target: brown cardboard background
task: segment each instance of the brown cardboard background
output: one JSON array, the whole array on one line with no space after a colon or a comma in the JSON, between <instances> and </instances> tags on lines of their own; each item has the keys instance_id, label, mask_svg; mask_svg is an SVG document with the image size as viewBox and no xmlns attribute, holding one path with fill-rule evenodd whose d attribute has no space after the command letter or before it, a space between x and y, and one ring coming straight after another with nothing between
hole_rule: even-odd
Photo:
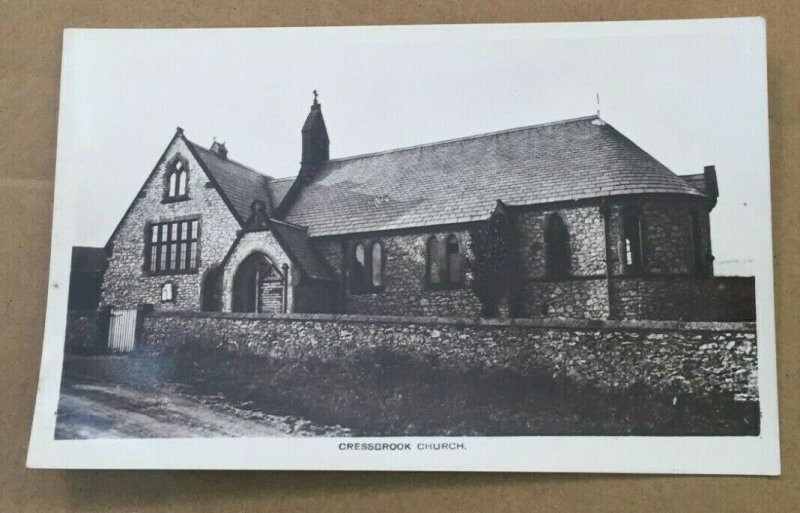
<instances>
[{"instance_id":1,"label":"brown cardboard background","mask_svg":"<svg viewBox=\"0 0 800 513\"><path fill-rule=\"evenodd\" d=\"M797 169L800 152L799 127L800 73L800 10L793 0L703 0L586 0L387 2L345 0L322 2L253 2L140 0L131 2L89 1L0 1L0 272L2 325L0 339L0 511L195 511L418 511L794 511L800 508L800 435L798 357L798 301L791 296L800 284L800 266L792 256L800 250ZM131 27L258 26L574 21L749 16L764 16L767 21L778 359L783 476L779 478L522 474L251 472L39 471L25 469L25 458L38 377L48 269L62 28L69 27Z\"/></svg>"}]
</instances>

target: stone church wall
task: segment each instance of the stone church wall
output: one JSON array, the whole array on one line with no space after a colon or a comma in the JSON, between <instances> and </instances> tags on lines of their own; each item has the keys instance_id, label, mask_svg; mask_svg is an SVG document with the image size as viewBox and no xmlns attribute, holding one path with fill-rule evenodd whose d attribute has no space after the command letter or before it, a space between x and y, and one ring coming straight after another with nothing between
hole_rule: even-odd
<instances>
[{"instance_id":1,"label":"stone church wall","mask_svg":"<svg viewBox=\"0 0 800 513\"><path fill-rule=\"evenodd\" d=\"M613 275L622 274L621 257L622 224L621 220L624 209L629 208L638 210L642 219L644 236L643 244L645 257L644 270L646 274L661 275L687 275L694 272L691 244L690 212L693 208L698 213L700 220L702 251L704 255L711 255L709 219L701 198L665 197L647 196L642 198L616 199L610 203L608 217L610 263Z\"/></svg>"},{"instance_id":2,"label":"stone church wall","mask_svg":"<svg viewBox=\"0 0 800 513\"><path fill-rule=\"evenodd\" d=\"M705 279L695 279L689 213L693 208L700 216L702 250L711 267L710 227L702 199L689 197L650 197L609 198L606 225L605 210L599 200L568 204L558 207L511 209L519 244L520 268L512 280L519 288L520 316L532 318L591 318L708 319L715 294ZM146 183L114 237L101 292L101 306L133 307L152 303L156 309L201 310L203 276L220 264L234 241L240 226L182 140L175 138L160 165ZM342 292L323 290L324 301L316 301L321 289L290 287L288 305L295 305L292 293L302 294L302 309L374 315L449 316L479 316L480 304L472 290L472 249L468 230L463 226L456 230L440 231L399 232L369 236L348 236L313 241L344 286ZM144 271L145 230L148 223L196 217L200 219L199 269L193 273L153 276ZM462 253L463 283L448 289L433 289L426 282L427 241L432 234L443 240L451 232L458 237ZM357 241L381 240L384 250L384 286L378 292L356 293L351 290L346 269L351 247ZM569 234L570 256L570 278L556 281L545 275L545 227L548 216L558 212ZM637 208L643 221L644 267L638 275L625 275L620 263L622 219L624 208ZM223 273L223 309L231 310L232 279L239 261L257 247L292 266L276 241L267 235L246 234ZM188 200L169 203L162 202L167 164L179 154L188 160L189 177ZM176 287L174 302L160 303L161 285L171 281ZM612 277L610 284L605 273L607 253ZM299 286L297 271L293 269L290 284Z\"/></svg>"},{"instance_id":3,"label":"stone church wall","mask_svg":"<svg viewBox=\"0 0 800 513\"><path fill-rule=\"evenodd\" d=\"M197 310L201 309L201 280L207 271L221 262L235 239L239 224L190 152L182 140L176 139L167 150L166 157L147 181L128 214L122 221L116 234L111 241L112 247L108 268L105 272L101 294L101 304L131 308L141 304L152 304L156 309ZM151 276L143 270L146 226L149 222L168 221L192 216L200 216L200 237L199 268L197 273ZM164 174L168 165L177 154L187 159L189 172L188 189L188 200L163 204L165 178ZM161 303L161 285L171 281L177 288L174 302Z\"/></svg>"},{"instance_id":4,"label":"stone church wall","mask_svg":"<svg viewBox=\"0 0 800 513\"><path fill-rule=\"evenodd\" d=\"M610 266L613 278L610 289L612 317L624 319L652 319L705 320L714 318L714 303L716 298L712 279L696 275L693 256L690 223L690 213L693 209L699 214L701 251L709 260L707 273L711 273L711 251L709 218L701 199L668 197L662 198L650 196L617 202L610 205L608 218ZM639 211L643 226L644 262L642 272L635 275L625 275L621 262L622 214L628 207Z\"/></svg>"},{"instance_id":5,"label":"stone church wall","mask_svg":"<svg viewBox=\"0 0 800 513\"><path fill-rule=\"evenodd\" d=\"M607 228L601 201L585 202L550 208L511 210L517 232L520 263L519 275L512 278L519 290L520 316L530 318L621 319L712 319L715 294L708 279L695 277L691 243L689 213L693 208L700 216L702 251L711 256L708 216L701 199L643 196L609 200ZM342 311L346 313L376 315L458 315L477 316L480 310L479 302L471 290L471 273L467 271L463 289L431 291L425 284L426 241L432 233L418 233L317 240L319 250L345 283L346 250L357 240L381 240L385 249L385 290L376 293L354 294L345 287ZM548 216L555 213L560 216L569 234L570 256L570 277L554 281L545 273L545 228ZM644 229L644 266L641 273L624 276L620 261L621 221L623 209L633 207L640 213ZM456 231L464 249L466 262L472 259L468 230ZM611 284L606 273L607 252L611 263ZM437 237L443 238L447 233L436 232Z\"/></svg>"},{"instance_id":6,"label":"stone church wall","mask_svg":"<svg viewBox=\"0 0 800 513\"><path fill-rule=\"evenodd\" d=\"M607 319L609 315L608 288L606 279L603 277L594 279L551 281L530 281L524 284L521 295L523 299L521 316L533 318Z\"/></svg>"},{"instance_id":7,"label":"stone church wall","mask_svg":"<svg viewBox=\"0 0 800 513\"><path fill-rule=\"evenodd\" d=\"M657 277L616 277L612 279L611 292L611 301L612 309L617 319L689 320L708 320L713 318L715 297L713 279L698 279L690 276L661 278Z\"/></svg>"},{"instance_id":8,"label":"stone church wall","mask_svg":"<svg viewBox=\"0 0 800 513\"><path fill-rule=\"evenodd\" d=\"M316 241L319 251L344 285L342 309L345 313L384 315L478 316L481 305L471 289L472 275L466 264L473 259L468 230L462 229L454 231L383 235L370 237L358 236ZM426 283L426 265L427 241L432 234L443 240L450 232L455 234L462 249L464 274L463 285L455 289L443 290L431 290ZM384 279L385 285L382 291L371 293L353 293L346 277L345 249L359 241L368 241L379 240L383 243L385 256Z\"/></svg>"},{"instance_id":9,"label":"stone church wall","mask_svg":"<svg viewBox=\"0 0 800 513\"><path fill-rule=\"evenodd\" d=\"M518 249L522 268L519 280L522 316L536 318L586 318L603 319L609 317L609 310L605 263L605 244L604 221L601 209L598 205L569 206L558 208L526 209L515 212L514 219L518 240ZM570 278L562 280L551 280L546 275L546 253L545 230L547 219L553 214L559 214L569 234L570 254Z\"/></svg>"},{"instance_id":10,"label":"stone church wall","mask_svg":"<svg viewBox=\"0 0 800 513\"><path fill-rule=\"evenodd\" d=\"M523 269L523 276L526 280L537 279L545 279L545 226L547 218L553 214L559 214L568 230L571 252L570 275L584 277L605 276L605 242L603 214L599 205L589 205L554 209L520 210L514 214L514 223L517 230L518 246Z\"/></svg>"}]
</instances>

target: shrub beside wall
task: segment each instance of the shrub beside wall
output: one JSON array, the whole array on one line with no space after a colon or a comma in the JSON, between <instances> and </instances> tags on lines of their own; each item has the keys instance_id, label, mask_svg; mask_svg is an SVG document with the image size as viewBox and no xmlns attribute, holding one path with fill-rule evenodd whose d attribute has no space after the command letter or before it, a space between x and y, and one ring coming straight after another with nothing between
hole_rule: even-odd
<instances>
[{"instance_id":1,"label":"shrub beside wall","mask_svg":"<svg viewBox=\"0 0 800 513\"><path fill-rule=\"evenodd\" d=\"M66 352L79 353L87 353L96 352L102 345L102 336L99 321L99 316L97 310L68 310L65 343Z\"/></svg>"},{"instance_id":2,"label":"shrub beside wall","mask_svg":"<svg viewBox=\"0 0 800 513\"><path fill-rule=\"evenodd\" d=\"M357 351L379 349L425 358L444 366L468 369L483 368L509 369L524 376L540 376L544 373L582 385L590 385L604 391L617 392L644 386L655 393L704 395L715 394L735 395L738 400L757 400L757 362L755 325L751 323L711 323L707 322L536 320L519 319L485 320L458 318L421 318L317 314L279 314L269 315L183 312L153 312L144 320L142 342L147 350L159 352L197 341L211 342L234 351L279 359L331 361Z\"/></svg>"}]
</instances>

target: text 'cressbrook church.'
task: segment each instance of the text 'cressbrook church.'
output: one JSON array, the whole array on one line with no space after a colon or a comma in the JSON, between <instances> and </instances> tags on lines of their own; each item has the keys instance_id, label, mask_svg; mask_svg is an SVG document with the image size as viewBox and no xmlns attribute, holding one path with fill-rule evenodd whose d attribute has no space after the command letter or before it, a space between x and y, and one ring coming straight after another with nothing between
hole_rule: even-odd
<instances>
[{"instance_id":1,"label":"text 'cressbrook church.'","mask_svg":"<svg viewBox=\"0 0 800 513\"><path fill-rule=\"evenodd\" d=\"M709 217L719 194L713 165L694 175L678 176L596 115L344 158L329 157L329 137L316 96L302 130L302 158L298 175L292 178L271 178L231 159L224 144L215 142L208 150L189 140L180 127L102 250L107 261L98 289L100 307L262 313L333 313L408 316L487 316L539 318L704 320L715 316L713 265Z\"/></svg>"}]
</instances>

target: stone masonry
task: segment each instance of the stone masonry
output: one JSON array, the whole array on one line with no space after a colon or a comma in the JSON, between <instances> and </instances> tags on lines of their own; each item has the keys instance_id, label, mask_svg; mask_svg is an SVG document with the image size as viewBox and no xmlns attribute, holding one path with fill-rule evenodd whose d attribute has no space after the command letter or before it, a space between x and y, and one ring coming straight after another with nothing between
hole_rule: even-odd
<instances>
[{"instance_id":1,"label":"stone masonry","mask_svg":"<svg viewBox=\"0 0 800 513\"><path fill-rule=\"evenodd\" d=\"M142 350L163 352L182 344L194 344L203 339L221 347L234 348L239 352L295 361L338 359L353 352L378 348L434 360L441 364L461 368L482 367L513 370L525 376L545 372L576 383L592 385L602 390L623 392L632 386L645 386L656 394L728 394L742 400L758 400L755 323L727 323L644 321L482 320L463 318L428 318L317 314L277 314L269 315L175 312L155 312L145 319Z\"/></svg>"},{"instance_id":2,"label":"stone masonry","mask_svg":"<svg viewBox=\"0 0 800 513\"><path fill-rule=\"evenodd\" d=\"M712 276L713 270L708 213L702 201L692 198L668 198L643 198L610 204L608 216L610 272L612 278L609 288L612 318L645 319L709 319L715 309ZM621 264L621 250L622 212L631 206L640 212L643 225L644 262L642 272L632 275L625 273ZM702 244L699 249L706 263L705 273L698 273L694 266L690 225L690 214L693 210L699 216L701 232L699 239Z\"/></svg>"},{"instance_id":3,"label":"stone masonry","mask_svg":"<svg viewBox=\"0 0 800 513\"><path fill-rule=\"evenodd\" d=\"M239 264L256 250L264 253L279 267L290 265L287 310L375 315L439 316L480 316L481 305L473 291L475 263L469 229L485 224L500 204L508 212L516 233L516 264L508 264L508 295L500 300L500 316L552 319L658 319L703 320L727 310L716 305L709 216L719 194L714 167L709 165L702 174L678 177L598 117L581 118L343 159L329 159L329 139L319 103L315 99L302 130L303 152L299 177L287 192L272 188L270 178L227 158L225 144L215 143L209 151L187 141L179 130L107 244L109 259L102 285L100 307L134 308L152 304L156 310L232 309L234 280ZM144 268L147 227L153 223L191 220L199 220L198 269L156 274ZM451 233L458 238L464 279L445 287L427 283L427 243L431 235L443 240ZM351 285L353 247L359 242L381 244L383 267L381 283L355 291ZM247 233L232 250L250 207L261 204L266 227L269 216L300 225L301 237L276 240L269 231ZM188 198L165 198L166 173L177 158L188 168ZM635 264L625 265L625 225L639 233L642 257ZM161 302L161 287L170 281L174 286L174 300ZM329 281L328 272L304 275L315 268L333 270L335 282ZM303 265L296 270L285 251ZM215 285L204 291L204 281Z\"/></svg>"},{"instance_id":4,"label":"stone masonry","mask_svg":"<svg viewBox=\"0 0 800 513\"><path fill-rule=\"evenodd\" d=\"M419 233L391 234L374 237L354 237L327 239L317 242L318 249L343 285L344 291L343 312L350 313L391 315L444 316L477 316L481 305L471 290L472 276L468 264L473 258L467 229L446 232L434 231ZM462 249L464 280L462 286L446 290L431 289L426 283L426 265L427 241L433 234L442 240L450 233L455 234ZM346 274L351 249L356 242L378 240L383 243L385 259L384 275L385 287L381 292L365 293L352 293Z\"/></svg>"},{"instance_id":5,"label":"stone masonry","mask_svg":"<svg viewBox=\"0 0 800 513\"><path fill-rule=\"evenodd\" d=\"M522 210L513 215L522 269L519 283L522 314L527 317L542 318L609 318L609 307L605 263L605 243L604 218L599 204L592 204L551 209ZM553 280L546 276L545 269L546 252L545 227L547 217L557 213L562 219L568 230L570 250L570 278L563 280Z\"/></svg>"},{"instance_id":6,"label":"stone masonry","mask_svg":"<svg viewBox=\"0 0 800 513\"><path fill-rule=\"evenodd\" d=\"M298 271L292 263L288 256L270 231L264 230L244 233L232 251L224 266L222 282L222 310L228 312L232 311L233 299L234 278L240 263L253 253L264 253L276 268L282 271L284 265L288 266L289 274L287 296L287 311L294 312L294 288L299 280Z\"/></svg>"},{"instance_id":7,"label":"stone masonry","mask_svg":"<svg viewBox=\"0 0 800 513\"><path fill-rule=\"evenodd\" d=\"M221 263L236 237L239 224L181 138L175 137L167 149L165 157L147 181L110 241L111 252L101 291L101 306L112 306L130 308L143 304L151 304L157 309L200 310L202 278L206 272ZM170 221L189 216L200 216L199 269L196 273L155 276L148 275L144 270L144 248L146 227L149 222ZM179 155L186 160L189 171L187 200L168 203L163 202L167 166ZM175 283L177 293L173 303L160 303L160 287L167 282Z\"/></svg>"},{"instance_id":8,"label":"stone masonry","mask_svg":"<svg viewBox=\"0 0 800 513\"><path fill-rule=\"evenodd\" d=\"M558 208L538 208L512 209L521 267L512 279L519 290L520 312L523 317L593 319L625 318L638 319L710 319L713 313L713 283L695 272L689 227L691 210L695 211L700 218L702 253L709 264L705 272L709 277L712 272L708 213L701 198L642 197L608 200L606 207L601 200L562 205ZM481 306L471 289L472 254L467 226L455 231L464 250L465 278L463 287L447 290L430 290L425 283L426 243L431 234L441 238L450 232L399 233L329 238L316 241L318 248L343 285L343 312L358 314L444 315L477 316ZM346 277L349 251L357 241L382 241L386 260L384 290L372 293L351 293ZM553 213L560 216L569 234L570 262L568 278L555 280L545 274L546 243L544 234L546 221ZM633 275L624 270L620 263L621 221L622 213L632 208L638 212L642 220L644 259L642 270Z\"/></svg>"}]
</instances>

